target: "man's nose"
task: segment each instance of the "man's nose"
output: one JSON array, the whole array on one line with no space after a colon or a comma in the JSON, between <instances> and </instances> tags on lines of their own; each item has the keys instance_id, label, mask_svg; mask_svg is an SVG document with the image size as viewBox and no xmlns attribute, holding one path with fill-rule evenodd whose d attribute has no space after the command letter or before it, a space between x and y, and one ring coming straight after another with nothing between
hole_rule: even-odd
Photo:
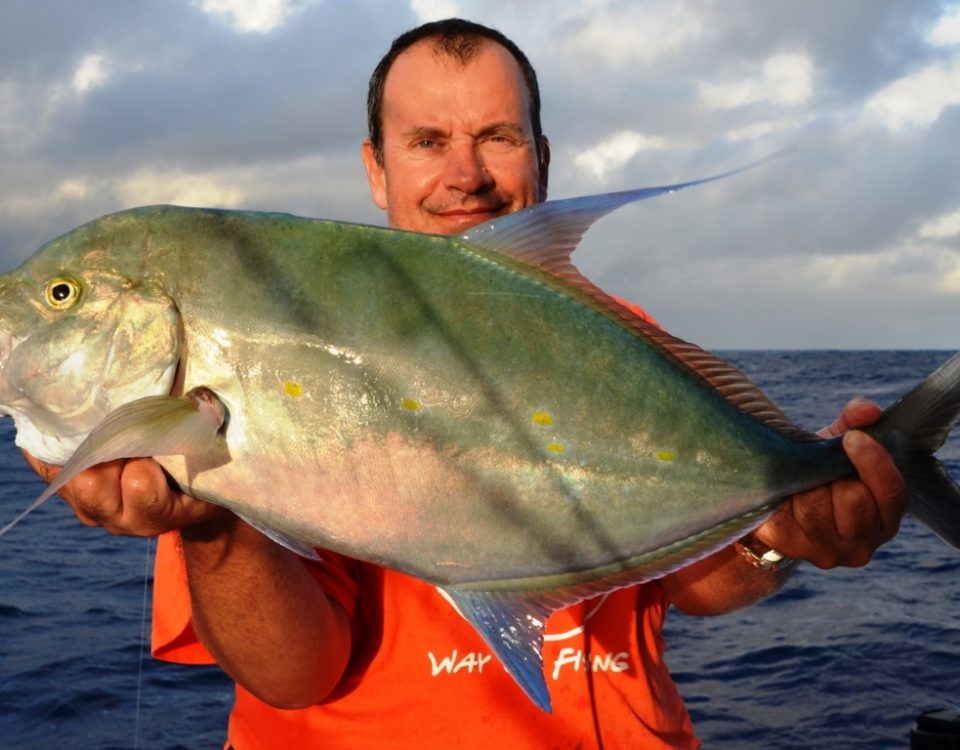
<instances>
[{"instance_id":1,"label":"man's nose","mask_svg":"<svg viewBox=\"0 0 960 750\"><path fill-rule=\"evenodd\" d=\"M449 152L445 172L445 180L447 187L471 194L479 192L492 184L494 180L486 167L476 144L464 142L456 144Z\"/></svg>"}]
</instances>

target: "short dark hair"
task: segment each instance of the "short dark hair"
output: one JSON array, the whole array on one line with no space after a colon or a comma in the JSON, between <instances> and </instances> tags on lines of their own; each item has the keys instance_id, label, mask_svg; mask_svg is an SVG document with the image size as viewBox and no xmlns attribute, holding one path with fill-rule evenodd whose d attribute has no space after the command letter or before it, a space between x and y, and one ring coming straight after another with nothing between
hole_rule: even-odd
<instances>
[{"instance_id":1,"label":"short dark hair","mask_svg":"<svg viewBox=\"0 0 960 750\"><path fill-rule=\"evenodd\" d=\"M527 86L530 103L530 116L538 162L542 170L544 156L543 139L540 115L540 96L536 73L530 62L517 45L499 31L458 17L421 24L397 37L374 70L369 83L367 103L368 133L377 163L383 166L383 115L382 110L385 81L390 68L398 56L418 42L427 39L435 39L435 49L442 51L465 65L477 55L485 41L491 41L504 47L514 58L520 67Z\"/></svg>"}]
</instances>

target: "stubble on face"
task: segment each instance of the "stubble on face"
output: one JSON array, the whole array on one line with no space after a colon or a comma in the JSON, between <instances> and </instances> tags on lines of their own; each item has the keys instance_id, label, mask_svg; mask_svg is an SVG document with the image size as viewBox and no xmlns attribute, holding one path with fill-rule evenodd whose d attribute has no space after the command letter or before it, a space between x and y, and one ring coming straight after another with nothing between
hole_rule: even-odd
<instances>
[{"instance_id":1,"label":"stubble on face","mask_svg":"<svg viewBox=\"0 0 960 750\"><path fill-rule=\"evenodd\" d=\"M397 58L385 81L383 109L384 161L382 168L383 196L377 203L386 209L391 227L444 234L459 233L472 226L539 201L540 183L539 166L530 121L528 92L520 68L508 51L495 43L485 43L476 56L464 65L434 48L430 39L416 44Z\"/></svg>"}]
</instances>

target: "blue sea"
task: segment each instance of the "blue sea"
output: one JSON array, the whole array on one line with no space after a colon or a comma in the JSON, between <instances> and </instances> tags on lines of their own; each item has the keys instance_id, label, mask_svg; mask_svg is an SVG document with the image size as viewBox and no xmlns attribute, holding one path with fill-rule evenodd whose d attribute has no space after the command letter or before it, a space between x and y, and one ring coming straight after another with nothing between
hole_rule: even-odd
<instances>
[{"instance_id":1,"label":"blue sea","mask_svg":"<svg viewBox=\"0 0 960 750\"><path fill-rule=\"evenodd\" d=\"M778 748L907 748L915 716L925 710L960 706L960 555L908 518L897 538L879 551L866 569L822 571L803 565L783 591L758 605L724 617L705 619L671 613L667 630L667 658L707 749ZM144 655L144 596L152 545L143 539L118 538L81 526L63 504L53 500L0 540L0 748L220 748L233 693L229 681L215 668L180 667L157 662ZM862 394L886 405L946 359L947 352L896 351L808 352L724 352L800 425L814 429L831 422L849 397ZM43 488L14 447L12 421L0 419L0 524L22 510ZM960 478L960 429L939 454L954 477Z\"/></svg>"}]
</instances>

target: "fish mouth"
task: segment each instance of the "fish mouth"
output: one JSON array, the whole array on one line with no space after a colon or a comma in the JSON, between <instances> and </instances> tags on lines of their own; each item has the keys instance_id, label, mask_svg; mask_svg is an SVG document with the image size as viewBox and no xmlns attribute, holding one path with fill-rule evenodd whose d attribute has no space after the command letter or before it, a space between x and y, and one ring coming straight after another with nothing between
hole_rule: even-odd
<instances>
[{"instance_id":1,"label":"fish mouth","mask_svg":"<svg viewBox=\"0 0 960 750\"><path fill-rule=\"evenodd\" d=\"M13 336L7 331L0 329L0 370L3 369L12 351L13 345Z\"/></svg>"},{"instance_id":2,"label":"fish mouth","mask_svg":"<svg viewBox=\"0 0 960 750\"><path fill-rule=\"evenodd\" d=\"M8 410L7 404L3 403L8 399L2 397L6 390L5 385L5 377L4 372L13 348L13 336L7 331L0 329L0 417L11 414Z\"/></svg>"}]
</instances>

